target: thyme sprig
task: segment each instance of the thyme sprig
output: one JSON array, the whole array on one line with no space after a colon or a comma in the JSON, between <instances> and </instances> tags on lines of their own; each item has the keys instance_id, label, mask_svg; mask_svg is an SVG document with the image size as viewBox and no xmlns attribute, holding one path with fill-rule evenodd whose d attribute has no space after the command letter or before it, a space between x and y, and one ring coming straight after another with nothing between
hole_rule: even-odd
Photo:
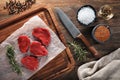
<instances>
[{"instance_id":1,"label":"thyme sprig","mask_svg":"<svg viewBox=\"0 0 120 80\"><path fill-rule=\"evenodd\" d=\"M81 46L78 42L74 41L73 42L69 42L67 43L71 46L69 47L72 47L75 55L75 57L78 61L82 61L86 60L87 56L86 58L86 54L89 53L82 47Z\"/></svg>"},{"instance_id":2,"label":"thyme sprig","mask_svg":"<svg viewBox=\"0 0 120 80\"><path fill-rule=\"evenodd\" d=\"M9 59L9 63L11 64L12 70L18 74L21 74L21 70L19 65L18 64L15 59L15 55L14 48L10 45L8 45L7 48L7 53L6 54Z\"/></svg>"}]
</instances>

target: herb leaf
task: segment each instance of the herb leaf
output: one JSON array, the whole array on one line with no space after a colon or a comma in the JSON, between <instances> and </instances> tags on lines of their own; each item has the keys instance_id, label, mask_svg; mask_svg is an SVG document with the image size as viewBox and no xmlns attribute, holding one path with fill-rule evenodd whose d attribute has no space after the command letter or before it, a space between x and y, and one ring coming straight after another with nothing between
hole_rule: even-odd
<instances>
[{"instance_id":1,"label":"herb leaf","mask_svg":"<svg viewBox=\"0 0 120 80\"><path fill-rule=\"evenodd\" d=\"M9 59L9 63L11 64L12 70L18 74L21 74L22 73L20 67L17 63L15 59L15 53L13 47L10 45L8 45L7 48L7 53L6 54Z\"/></svg>"},{"instance_id":2,"label":"herb leaf","mask_svg":"<svg viewBox=\"0 0 120 80\"><path fill-rule=\"evenodd\" d=\"M86 58L86 54L89 53L84 49L82 48L84 47L80 47L82 46L75 41L71 42L68 42L69 46L72 47L75 55L75 57L78 61L82 61L86 60L87 56Z\"/></svg>"}]
</instances>

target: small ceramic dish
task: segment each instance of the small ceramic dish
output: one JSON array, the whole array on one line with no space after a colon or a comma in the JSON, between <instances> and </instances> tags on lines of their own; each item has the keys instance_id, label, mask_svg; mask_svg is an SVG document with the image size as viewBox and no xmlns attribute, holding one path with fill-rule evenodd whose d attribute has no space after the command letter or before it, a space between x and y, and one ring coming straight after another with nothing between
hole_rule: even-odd
<instances>
[{"instance_id":1,"label":"small ceramic dish","mask_svg":"<svg viewBox=\"0 0 120 80\"><path fill-rule=\"evenodd\" d=\"M104 43L110 39L111 37L111 32L110 27L104 24L100 24L96 26L95 26L92 31L92 35L93 39L99 43Z\"/></svg>"},{"instance_id":2,"label":"small ceramic dish","mask_svg":"<svg viewBox=\"0 0 120 80\"><path fill-rule=\"evenodd\" d=\"M79 23L85 26L87 26L95 22L96 18L96 12L94 8L90 5L85 5L81 7L80 8L77 12L77 19Z\"/></svg>"}]
</instances>

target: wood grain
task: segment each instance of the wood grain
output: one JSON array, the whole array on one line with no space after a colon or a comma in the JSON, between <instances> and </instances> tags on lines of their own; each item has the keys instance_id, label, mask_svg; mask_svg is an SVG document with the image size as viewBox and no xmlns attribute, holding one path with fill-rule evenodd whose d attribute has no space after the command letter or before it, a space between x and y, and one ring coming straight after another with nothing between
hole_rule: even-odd
<instances>
[{"instance_id":1,"label":"wood grain","mask_svg":"<svg viewBox=\"0 0 120 80\"><path fill-rule=\"evenodd\" d=\"M30 11L18 16L13 16L15 17L6 20L2 20L0 24L0 42L4 41L9 35L19 28L30 18L35 15L37 15L42 18L47 25L56 33L62 42L66 45L66 43L59 27L57 23L51 8L44 6L45 7L40 6L39 7L35 9ZM71 72L69 71L73 70L74 66L75 63L71 53L68 47L64 50L64 51L49 63L42 69L35 74L36 75L31 76L30 80L34 80L39 79L41 80L46 79L44 80L49 79L53 79L66 73Z\"/></svg>"},{"instance_id":2,"label":"wood grain","mask_svg":"<svg viewBox=\"0 0 120 80\"><path fill-rule=\"evenodd\" d=\"M42 4L50 5L53 10L54 10L54 7L59 7L69 16L72 21L77 27L87 38L90 42L103 56L110 53L111 52L115 50L120 47L120 36L119 38L120 32L120 0L36 0L36 4L32 6L31 10L32 9L33 9L37 6L44 5ZM81 6L86 5L86 4L89 5L93 6L98 13L100 7L103 5L108 4L113 7L113 11L115 15L114 16L113 18L107 21L97 16L97 19L95 23L89 27L87 27L87 28L82 25L80 25L76 19L76 14L78 10ZM112 32L112 36L110 40L107 42L103 44L100 44L98 43L94 40L93 39L91 35L91 32L95 25L100 24L102 23L102 24L106 24L110 26ZM57 80L78 80L77 75L77 68L80 66L81 62L79 62L75 61L77 62L76 67L72 72L56 79ZM58 25L61 29L61 33L62 33L64 34L61 34L65 36L65 40L67 41L71 41L73 40L69 33L67 31L63 26L59 20L56 14L55 14L57 19ZM3 8L2 8L5 2L5 1L9 1L7 0L1 0L0 5L0 20L7 19L13 16L14 15L9 15L8 16L7 11L3 10ZM81 41L79 41L81 46L82 43L83 45L83 42ZM23 1L25 0L21 0L19 1ZM28 10L24 12L30 11ZM86 62L92 61L90 60ZM7 29L8 31L10 30L8 29ZM19 13L18 15L20 15ZM2 34L4 34L3 32ZM72 54L74 54L73 52ZM93 58L92 56L91 58Z\"/></svg>"},{"instance_id":3,"label":"wood grain","mask_svg":"<svg viewBox=\"0 0 120 80\"><path fill-rule=\"evenodd\" d=\"M81 39L86 46L93 55L94 57L98 58L102 57L99 55L101 55L94 47L91 43L90 45L90 43L85 36L81 33L76 37L79 39Z\"/></svg>"}]
</instances>

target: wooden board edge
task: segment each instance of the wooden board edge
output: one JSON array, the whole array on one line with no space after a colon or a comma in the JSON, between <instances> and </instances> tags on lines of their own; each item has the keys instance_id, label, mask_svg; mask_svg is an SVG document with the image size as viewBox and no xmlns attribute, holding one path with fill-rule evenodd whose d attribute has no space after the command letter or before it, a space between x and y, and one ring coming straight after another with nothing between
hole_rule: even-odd
<instances>
[{"instance_id":1,"label":"wooden board edge","mask_svg":"<svg viewBox=\"0 0 120 80\"><path fill-rule=\"evenodd\" d=\"M35 13L41 9L46 9L46 5L40 5L39 8L37 7L34 8L34 12L33 10L26 10L25 12L15 15L14 15L11 17L7 19L4 19L0 21L0 29L2 29L9 25L10 25L16 22L29 16L31 16L26 14L31 14L31 15ZM24 16L25 16L25 17L24 18Z\"/></svg>"},{"instance_id":2,"label":"wooden board edge","mask_svg":"<svg viewBox=\"0 0 120 80\"><path fill-rule=\"evenodd\" d=\"M71 63L71 68L73 66L74 68L75 64L75 61L71 52L69 48L66 44L66 41L62 32L61 33L61 29L59 25L58 26L58 21L56 20L55 15L52 8L49 7L47 8L49 12L52 17L51 17L53 21L54 22L55 22L56 29L58 32L61 39L63 43L66 47L66 51Z\"/></svg>"},{"instance_id":3,"label":"wooden board edge","mask_svg":"<svg viewBox=\"0 0 120 80\"><path fill-rule=\"evenodd\" d=\"M35 8L35 12L34 10L32 13L34 13L38 11L42 8L45 9L47 9L48 10L53 21L54 22L56 22L54 25L58 27L55 27L57 31L58 32L61 39L64 45L66 46L66 42L62 33L60 30L60 26L58 24L53 11L52 10L49 6L42 6L42 4L40 8L40 5L39 8ZM0 21L0 29L5 28L5 27L14 23L15 23L15 21L21 20L21 19L26 17L22 17L30 13L32 12L31 11L33 10L29 10L27 11L22 14L13 16L14 17L4 20ZM65 50L67 54L65 55L67 55L70 62L71 63L67 66L68 67L59 72L50 76L50 77L54 76L54 78L57 77L56 75L66 72L69 72L74 68L75 62L71 53L69 47L66 47L66 50Z\"/></svg>"}]
</instances>

